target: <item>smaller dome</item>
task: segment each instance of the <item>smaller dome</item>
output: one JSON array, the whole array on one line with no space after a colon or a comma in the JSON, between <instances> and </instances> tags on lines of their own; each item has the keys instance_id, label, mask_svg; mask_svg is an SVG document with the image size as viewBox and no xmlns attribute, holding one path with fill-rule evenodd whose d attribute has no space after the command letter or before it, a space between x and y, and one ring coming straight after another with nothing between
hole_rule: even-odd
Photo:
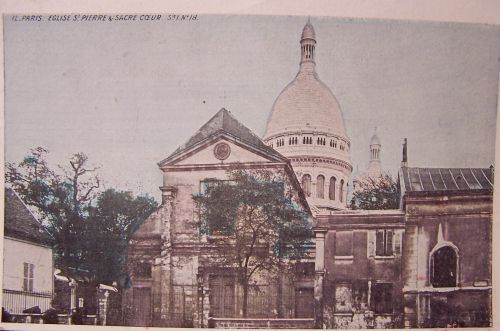
<instances>
[{"instance_id":1,"label":"smaller dome","mask_svg":"<svg viewBox=\"0 0 500 331\"><path fill-rule=\"evenodd\" d=\"M308 21L304 27L303 30L301 38L302 40L305 39L316 39L315 36L315 32L313 27L309 20Z\"/></svg>"}]
</instances>

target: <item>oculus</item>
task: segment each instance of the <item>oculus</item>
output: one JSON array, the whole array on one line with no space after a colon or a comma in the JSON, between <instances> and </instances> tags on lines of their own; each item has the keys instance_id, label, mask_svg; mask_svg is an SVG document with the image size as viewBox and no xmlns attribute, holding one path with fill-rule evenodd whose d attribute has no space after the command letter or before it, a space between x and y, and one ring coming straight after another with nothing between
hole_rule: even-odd
<instances>
[{"instance_id":1,"label":"oculus","mask_svg":"<svg viewBox=\"0 0 500 331\"><path fill-rule=\"evenodd\" d=\"M231 152L230 146L226 143L225 142L221 142L216 145L214 149L214 154L216 158L220 160L224 160L228 158Z\"/></svg>"}]
</instances>

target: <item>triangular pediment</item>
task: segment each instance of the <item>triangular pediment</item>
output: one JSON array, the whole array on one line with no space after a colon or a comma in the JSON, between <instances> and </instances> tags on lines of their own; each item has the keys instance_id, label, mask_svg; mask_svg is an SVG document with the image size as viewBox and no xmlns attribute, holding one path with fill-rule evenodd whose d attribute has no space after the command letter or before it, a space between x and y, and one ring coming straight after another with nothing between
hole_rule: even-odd
<instances>
[{"instance_id":1,"label":"triangular pediment","mask_svg":"<svg viewBox=\"0 0 500 331\"><path fill-rule=\"evenodd\" d=\"M259 137L233 117L231 113L223 108L197 131L186 143L182 145L168 157L159 163L160 167L175 165L182 165L193 164L193 165L225 163L270 162L287 162L287 159L273 149L265 145ZM222 141L225 145L218 148L218 152L214 151ZM227 148L229 153L227 156L223 154Z\"/></svg>"}]
</instances>

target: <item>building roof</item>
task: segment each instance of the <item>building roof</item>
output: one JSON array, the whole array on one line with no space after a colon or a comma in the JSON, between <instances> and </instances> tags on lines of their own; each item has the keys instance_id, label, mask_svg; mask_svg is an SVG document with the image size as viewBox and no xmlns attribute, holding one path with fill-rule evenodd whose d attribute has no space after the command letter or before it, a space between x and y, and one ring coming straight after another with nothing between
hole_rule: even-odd
<instances>
[{"instance_id":1,"label":"building roof","mask_svg":"<svg viewBox=\"0 0 500 331\"><path fill-rule=\"evenodd\" d=\"M260 138L249 129L238 121L229 111L224 108L222 108L206 123L184 144L179 147L167 158L159 162L160 166L169 161L194 146L210 137L220 133L224 133L239 141L252 146L276 157L285 160L284 157L273 149L264 144Z\"/></svg>"},{"instance_id":2,"label":"building roof","mask_svg":"<svg viewBox=\"0 0 500 331\"><path fill-rule=\"evenodd\" d=\"M16 193L10 188L5 188L4 231L4 235L10 237L44 245L52 245L52 240L48 233L41 223L34 216Z\"/></svg>"},{"instance_id":3,"label":"building roof","mask_svg":"<svg viewBox=\"0 0 500 331\"><path fill-rule=\"evenodd\" d=\"M339 104L337 100L331 91L319 78L314 69L314 54L313 52L312 59L301 63L299 71L295 78L280 94L275 101L268 119L266 131L263 139L267 139L276 135L301 131L313 131L340 136L347 139L343 116ZM304 26L303 39L305 35L309 38L314 35L314 30L309 22Z\"/></svg>"},{"instance_id":4,"label":"building roof","mask_svg":"<svg viewBox=\"0 0 500 331\"><path fill-rule=\"evenodd\" d=\"M431 168L403 167L400 171L400 176L405 192L421 192L444 191L475 190L493 190L493 169L487 168Z\"/></svg>"}]
</instances>

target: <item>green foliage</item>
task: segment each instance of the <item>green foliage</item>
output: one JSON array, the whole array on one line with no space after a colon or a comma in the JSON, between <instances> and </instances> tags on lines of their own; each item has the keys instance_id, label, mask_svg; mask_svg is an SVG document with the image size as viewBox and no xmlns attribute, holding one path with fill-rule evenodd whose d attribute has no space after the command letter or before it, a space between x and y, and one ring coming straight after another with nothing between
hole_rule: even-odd
<instances>
[{"instance_id":1,"label":"green foliage","mask_svg":"<svg viewBox=\"0 0 500 331\"><path fill-rule=\"evenodd\" d=\"M100 180L95 173L98 168L89 166L87 156L81 153L74 154L66 165L59 166L57 171L50 169L46 162L47 150L39 147L33 150L18 164L8 163L6 169L6 180L28 206L32 206L54 238L55 263L58 267L64 269L82 269L90 271L96 281L108 283L116 279L123 273L124 261L128 239L133 230L157 207L156 203L152 198L146 197L133 198L128 193L112 190L100 191Z\"/></svg>"},{"instance_id":2,"label":"green foliage","mask_svg":"<svg viewBox=\"0 0 500 331\"><path fill-rule=\"evenodd\" d=\"M351 208L354 209L377 210L392 209L399 209L399 190L398 185L391 176L386 174L376 178L369 177L361 179L358 183L351 202Z\"/></svg>"},{"instance_id":3,"label":"green foliage","mask_svg":"<svg viewBox=\"0 0 500 331\"><path fill-rule=\"evenodd\" d=\"M208 239L213 245L220 267L229 268L236 271L240 283L243 287L245 298L252 276L260 271L267 271L271 274L279 274L288 270L293 270L293 264L305 256L306 252L306 247L312 236L311 225L308 221L308 214L296 204L293 189L287 184L285 175L277 171L253 170L255 171L233 171L228 173L230 181L220 181L210 186L206 193L192 196L199 207L200 213L199 231L203 234L208 235ZM246 315L246 303L242 312Z\"/></svg>"},{"instance_id":4,"label":"green foliage","mask_svg":"<svg viewBox=\"0 0 500 331\"><path fill-rule=\"evenodd\" d=\"M101 282L110 283L125 274L126 252L128 240L133 233L153 211L157 205L153 198L146 196L133 197L130 193L117 191L113 189L109 189L99 194L96 205L91 207L86 229L86 251L90 258L86 262L87 268L92 271Z\"/></svg>"}]
</instances>

